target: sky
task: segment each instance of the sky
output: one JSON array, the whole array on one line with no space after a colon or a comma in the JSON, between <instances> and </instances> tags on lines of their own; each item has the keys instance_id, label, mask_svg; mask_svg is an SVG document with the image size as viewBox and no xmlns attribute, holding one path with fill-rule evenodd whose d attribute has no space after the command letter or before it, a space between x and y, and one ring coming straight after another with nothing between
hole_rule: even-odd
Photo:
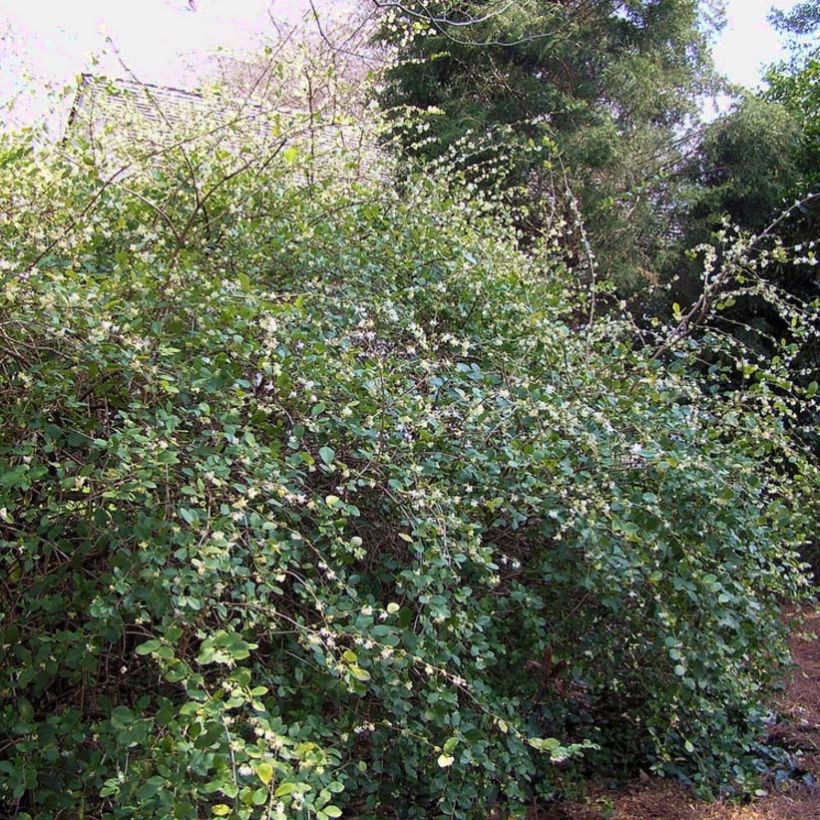
<instances>
[{"instance_id":1,"label":"sky","mask_svg":"<svg viewBox=\"0 0 820 820\"><path fill-rule=\"evenodd\" d=\"M120 58L141 81L184 88L198 84L205 58L219 48L242 53L258 48L272 28L269 12L280 22L297 23L310 8L309 0L125 0L0 0L0 38L6 37L0 44L0 105L13 97L17 101L12 116L14 121L25 124L43 115L47 107L44 88L60 89L75 82L77 75L88 70L107 76L129 76L120 63ZM349 0L313 0L318 11L329 17L345 6ZM110 39L116 46L117 56L106 42ZM90 62L95 54L99 62Z\"/></svg>"},{"instance_id":2,"label":"sky","mask_svg":"<svg viewBox=\"0 0 820 820\"><path fill-rule=\"evenodd\" d=\"M255 49L271 29L270 15L283 22L295 22L309 10L309 0L0 0L0 105L11 99L18 100L11 115L3 125L26 124L45 114L45 88L59 89L73 83L80 72L90 70L100 74L123 76L124 71L105 41L110 37L123 60L142 81L184 87L195 85L206 56L221 47L237 53ZM728 25L715 46L715 62L732 82L752 87L758 84L761 67L780 56L780 39L765 20L772 5L789 10L798 0L728 0ZM353 0L313 0L317 8L326 18L343 12ZM96 66L89 61L95 53L100 58Z\"/></svg>"},{"instance_id":3,"label":"sky","mask_svg":"<svg viewBox=\"0 0 820 820\"><path fill-rule=\"evenodd\" d=\"M777 60L782 54L781 36L768 24L767 17L773 7L786 11L795 6L798 0L731 0L727 5L728 23L714 49L713 54L717 67L734 83L753 88L758 84L763 66Z\"/></svg>"}]
</instances>

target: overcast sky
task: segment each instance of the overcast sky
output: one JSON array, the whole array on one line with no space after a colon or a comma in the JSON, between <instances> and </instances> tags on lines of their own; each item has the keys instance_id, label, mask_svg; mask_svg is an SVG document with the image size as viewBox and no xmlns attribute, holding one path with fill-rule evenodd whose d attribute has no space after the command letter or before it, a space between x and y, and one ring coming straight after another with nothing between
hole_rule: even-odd
<instances>
[{"instance_id":1,"label":"overcast sky","mask_svg":"<svg viewBox=\"0 0 820 820\"><path fill-rule=\"evenodd\" d=\"M278 20L295 22L309 9L308 0L190 0L0 0L0 103L17 97L14 120L23 123L44 113L43 90L48 84L57 89L73 82L77 74L89 69L92 55L101 55L99 64L91 69L101 74L122 75L122 70L111 53L106 54L106 38L110 36L127 64L143 81L178 86L194 85L204 56L220 47L242 52L256 47L271 28L269 12ZM759 81L761 67L779 57L780 39L765 20L771 7L790 9L798 0L728 0L728 27L715 46L716 65L734 82L754 87ZM313 0L322 15L341 14L353 0Z\"/></svg>"}]
</instances>

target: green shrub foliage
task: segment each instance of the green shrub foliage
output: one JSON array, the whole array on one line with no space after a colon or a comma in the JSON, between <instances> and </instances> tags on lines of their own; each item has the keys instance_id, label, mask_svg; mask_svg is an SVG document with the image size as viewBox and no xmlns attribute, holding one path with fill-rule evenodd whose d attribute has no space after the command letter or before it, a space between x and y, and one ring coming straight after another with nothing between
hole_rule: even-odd
<instances>
[{"instance_id":1,"label":"green shrub foliage","mask_svg":"<svg viewBox=\"0 0 820 820\"><path fill-rule=\"evenodd\" d=\"M636 343L628 321L600 316L547 251L520 252L513 229L488 201L458 196L429 177L410 177L393 189L376 158L357 171L345 153L311 166L311 149L281 140L250 162L215 149L166 150L118 173L70 153L7 142L0 153L0 462L0 806L18 817L195 817L486 816L492 806L514 815L534 799L559 797L591 765L622 774L644 766L702 784L743 786L754 768L766 687L787 659L777 607L805 587L795 550L811 529L815 475L788 442L782 419L786 388L760 377L728 398L688 374L698 345L680 333L660 355Z\"/></svg>"}]
</instances>

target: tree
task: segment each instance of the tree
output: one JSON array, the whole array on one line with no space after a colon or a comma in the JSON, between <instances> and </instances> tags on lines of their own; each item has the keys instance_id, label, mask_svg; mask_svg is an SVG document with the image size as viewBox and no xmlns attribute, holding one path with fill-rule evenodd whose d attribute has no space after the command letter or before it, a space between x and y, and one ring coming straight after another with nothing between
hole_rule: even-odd
<instances>
[{"instance_id":1,"label":"tree","mask_svg":"<svg viewBox=\"0 0 820 820\"><path fill-rule=\"evenodd\" d=\"M399 61L387 74L381 98L384 107L431 109L441 112L431 117L420 138L414 131L405 137L405 148L429 161L467 137L489 137L468 161L480 168L500 155L508 162L507 184L551 182L542 165L546 159L567 168L595 249L622 282L635 279L641 269L652 269L665 215L665 186L687 118L696 111L698 97L715 87L706 35L719 18L720 4L710 3L711 19L703 15L707 7L696 0L565 1L535 0L519 3L470 2L457 3L440 0L434 3L378 4L389 8L379 36L397 49ZM562 192L563 185L548 185L551 193Z\"/></svg>"},{"instance_id":2,"label":"tree","mask_svg":"<svg viewBox=\"0 0 820 820\"><path fill-rule=\"evenodd\" d=\"M765 97L779 103L800 121L803 134L803 144L800 158L803 184L808 187L817 186L820 181L820 49L815 36L820 28L820 0L809 0L797 5L788 13L777 10L773 11L771 18L776 27L789 37L790 58L770 68L765 77L769 86Z\"/></svg>"},{"instance_id":3,"label":"tree","mask_svg":"<svg viewBox=\"0 0 820 820\"><path fill-rule=\"evenodd\" d=\"M789 14L774 11L771 18L779 30L789 36L789 59L770 68L766 75L769 88L758 94L746 93L731 111L706 127L695 154L683 171L687 181L679 188L678 219L683 231L678 254L672 254L669 275L680 274L676 287L677 298L692 298L701 286L696 265L682 261L687 249L709 240L728 223L754 233L760 233L796 200L806 200L778 225L783 244L805 250L800 266L779 267L775 262L771 275L791 298L810 305L820 296L814 256L811 250L816 239L820 208L815 193L820 178L820 65L816 43L804 39L820 26L820 3L814 0L797 5ZM773 341L789 331L778 311L759 296L738 301L726 318L768 355L773 355ZM807 385L818 377L818 346L813 344L799 363L798 380Z\"/></svg>"},{"instance_id":4,"label":"tree","mask_svg":"<svg viewBox=\"0 0 820 820\"><path fill-rule=\"evenodd\" d=\"M805 193L801 157L803 134L800 119L782 104L750 95L740 101L730 113L718 119L706 129L696 154L685 171L693 184L689 189L686 218L690 223L685 244L691 246L709 240L711 233L719 228L724 217L728 217L732 223L753 231L762 230L793 197Z\"/></svg>"},{"instance_id":5,"label":"tree","mask_svg":"<svg viewBox=\"0 0 820 820\"><path fill-rule=\"evenodd\" d=\"M770 20L779 31L791 35L795 38L810 37L820 28L820 2L816 0L806 0L798 3L789 11L773 9L770 15ZM807 42L807 48L817 51L818 47L816 42L813 46Z\"/></svg>"}]
</instances>

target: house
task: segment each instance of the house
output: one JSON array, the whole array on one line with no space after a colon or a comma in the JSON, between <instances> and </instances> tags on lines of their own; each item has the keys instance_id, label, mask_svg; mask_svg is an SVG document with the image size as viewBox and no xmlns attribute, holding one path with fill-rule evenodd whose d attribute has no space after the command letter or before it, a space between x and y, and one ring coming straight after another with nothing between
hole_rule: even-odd
<instances>
[{"instance_id":1,"label":"house","mask_svg":"<svg viewBox=\"0 0 820 820\"><path fill-rule=\"evenodd\" d=\"M150 159L172 151L177 155L182 148L209 158L221 151L244 158L263 158L287 143L290 157L295 152L311 159L309 174L331 167L349 177L357 177L365 166L371 166L378 152L373 136L360 127L316 109L298 110L290 99L271 102L254 97L244 88L226 84L210 91L197 92L127 80L82 74L65 130L64 144L90 151L94 161L112 168L133 163L136 146L142 159ZM341 151L345 156L344 169L331 159Z\"/></svg>"},{"instance_id":2,"label":"house","mask_svg":"<svg viewBox=\"0 0 820 820\"><path fill-rule=\"evenodd\" d=\"M238 154L248 141L255 143L270 140L275 129L271 121L271 113L255 102L240 98L228 98L223 94L208 94L128 80L82 74L65 130L65 141L79 143L101 157L116 151L118 146L140 144L147 153L161 150L183 141L192 145L206 145L210 151L219 148Z\"/></svg>"}]
</instances>

